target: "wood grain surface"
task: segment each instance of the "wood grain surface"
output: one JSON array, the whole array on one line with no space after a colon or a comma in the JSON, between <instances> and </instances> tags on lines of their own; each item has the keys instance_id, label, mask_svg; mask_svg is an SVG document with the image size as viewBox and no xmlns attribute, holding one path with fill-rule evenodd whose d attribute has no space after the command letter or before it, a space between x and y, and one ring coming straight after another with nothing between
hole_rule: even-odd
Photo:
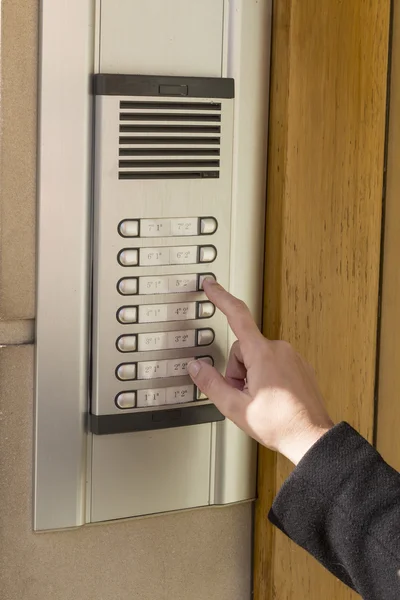
<instances>
[{"instance_id":1,"label":"wood grain surface","mask_svg":"<svg viewBox=\"0 0 400 600\"><path fill-rule=\"evenodd\" d=\"M400 471L400 5L398 1L393 4L393 29L390 102L390 110L388 126L388 147L385 216L381 318L378 401L377 408L377 428L376 437L378 449L392 466Z\"/></svg>"},{"instance_id":2,"label":"wood grain surface","mask_svg":"<svg viewBox=\"0 0 400 600\"><path fill-rule=\"evenodd\" d=\"M346 420L372 441L373 431L379 274L390 11L390 0L274 0L271 102L267 209L264 332L268 337L287 339L314 366L332 418L337 422ZM267 524L267 514L274 494L291 471L291 466L280 456L275 460L269 452L260 448L258 494L255 531L255 600L347 600L359 598L327 572L312 558Z\"/></svg>"}]
</instances>

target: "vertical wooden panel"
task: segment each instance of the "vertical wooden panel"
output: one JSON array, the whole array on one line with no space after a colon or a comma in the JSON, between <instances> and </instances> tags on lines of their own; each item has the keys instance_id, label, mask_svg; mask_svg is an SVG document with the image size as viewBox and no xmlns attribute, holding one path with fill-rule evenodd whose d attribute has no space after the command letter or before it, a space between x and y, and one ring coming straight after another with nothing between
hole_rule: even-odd
<instances>
[{"instance_id":1,"label":"vertical wooden panel","mask_svg":"<svg viewBox=\"0 0 400 600\"><path fill-rule=\"evenodd\" d=\"M395 1L393 9L393 30L390 103L390 111L388 133L388 149L385 215L381 318L378 403L377 408L377 447L387 461L400 471L400 306L400 167L400 5Z\"/></svg>"},{"instance_id":2,"label":"vertical wooden panel","mask_svg":"<svg viewBox=\"0 0 400 600\"><path fill-rule=\"evenodd\" d=\"M265 334L288 340L314 365L330 412L335 421L347 420L368 438L372 440L374 417L374 398L382 194L390 0L285 0L274 0L273 55L267 224L265 306ZM260 449L259 494L256 521L255 566L255 600L322 600L343 600L357 597L278 531L273 533L265 521L274 488L278 489L292 468L281 456L277 458L274 476L270 453Z\"/></svg>"},{"instance_id":3,"label":"vertical wooden panel","mask_svg":"<svg viewBox=\"0 0 400 600\"><path fill-rule=\"evenodd\" d=\"M271 62L271 83L269 131L267 197L272 199L267 208L266 247L266 256L275 258L266 262L268 268L265 280L264 317L264 334L273 340L280 336L281 312L281 302L283 211L285 192L285 169L287 155L288 125L289 51L289 41L291 10L291 0L279 0L273 3L273 12ZM275 494L276 455L265 449L259 447L258 462L258 500L256 504L254 558L255 569L254 578L254 600L268 600L272 599L273 571L273 552L275 537L275 530L266 519Z\"/></svg>"}]
</instances>

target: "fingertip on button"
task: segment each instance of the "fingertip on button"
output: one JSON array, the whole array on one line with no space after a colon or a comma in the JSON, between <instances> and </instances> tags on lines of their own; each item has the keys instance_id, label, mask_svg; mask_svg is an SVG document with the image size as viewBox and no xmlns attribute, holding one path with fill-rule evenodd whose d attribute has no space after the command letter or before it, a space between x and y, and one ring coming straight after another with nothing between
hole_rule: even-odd
<instances>
[{"instance_id":1,"label":"fingertip on button","mask_svg":"<svg viewBox=\"0 0 400 600\"><path fill-rule=\"evenodd\" d=\"M198 282L198 289L199 291L203 291L203 285L206 280L209 283L214 283L216 282L216 278L214 274L212 273L207 273L197 276L199 277Z\"/></svg>"},{"instance_id":2,"label":"fingertip on button","mask_svg":"<svg viewBox=\"0 0 400 600\"><path fill-rule=\"evenodd\" d=\"M201 368L201 363L197 360L193 360L189 362L187 366L187 370L190 376L194 378L196 378Z\"/></svg>"}]
</instances>

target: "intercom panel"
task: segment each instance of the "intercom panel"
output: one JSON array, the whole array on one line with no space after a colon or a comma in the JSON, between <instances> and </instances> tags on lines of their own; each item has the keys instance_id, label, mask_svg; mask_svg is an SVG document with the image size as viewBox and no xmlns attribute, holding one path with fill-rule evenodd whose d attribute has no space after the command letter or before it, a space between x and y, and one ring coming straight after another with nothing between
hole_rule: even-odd
<instances>
[{"instance_id":1,"label":"intercom panel","mask_svg":"<svg viewBox=\"0 0 400 600\"><path fill-rule=\"evenodd\" d=\"M223 416L194 386L187 373L187 362L199 357L223 371L227 352L227 322L201 290L204 277L214 278L229 289L231 221L234 80L120 75L96 75L94 82L96 115L94 208L95 212L93 314L93 381L91 426L94 433L103 434L181 426L221 420Z\"/></svg>"}]
</instances>

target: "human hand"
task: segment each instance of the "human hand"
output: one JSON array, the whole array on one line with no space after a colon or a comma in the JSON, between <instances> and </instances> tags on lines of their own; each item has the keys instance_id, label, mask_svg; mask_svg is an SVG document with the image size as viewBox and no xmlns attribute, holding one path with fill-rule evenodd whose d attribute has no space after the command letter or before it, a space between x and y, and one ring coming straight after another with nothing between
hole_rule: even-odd
<instances>
[{"instance_id":1,"label":"human hand","mask_svg":"<svg viewBox=\"0 0 400 600\"><path fill-rule=\"evenodd\" d=\"M200 359L189 363L188 370L195 384L217 407L224 415L261 444L282 454L296 464L319 438L331 428L333 424L324 406L322 397L312 369L287 342L269 340L263 337L245 304L233 296L212 280L205 279L203 287L207 296L226 316L229 324L238 340L231 347L225 378L216 369Z\"/></svg>"}]
</instances>

